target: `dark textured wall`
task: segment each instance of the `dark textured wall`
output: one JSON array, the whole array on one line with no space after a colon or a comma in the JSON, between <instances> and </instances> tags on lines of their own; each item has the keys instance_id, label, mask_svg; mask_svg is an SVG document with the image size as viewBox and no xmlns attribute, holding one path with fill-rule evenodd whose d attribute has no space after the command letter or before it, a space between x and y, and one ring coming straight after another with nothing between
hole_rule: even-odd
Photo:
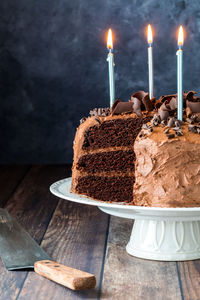
<instances>
[{"instance_id":1,"label":"dark textured wall","mask_svg":"<svg viewBox=\"0 0 200 300\"><path fill-rule=\"evenodd\" d=\"M164 1L148 0L144 1L136 0L103 0L99 1L91 0L41 0L0 0L0 118L1 138L0 163L41 163L70 163L72 158L72 143L76 127L81 117L86 116L91 108L108 106L109 100L108 79L106 57L107 53L105 37L107 28L111 27L115 35L114 46L115 50L116 76L116 96L125 101L129 99L132 92L141 89L148 90L147 55L147 45L145 33L145 27L149 22L153 25L155 33L154 41L155 93L158 97L160 94L176 92L176 54L177 44L176 35L179 24L183 24L187 34L184 46L184 90L193 89L199 91L200 83L200 4L199 0L188 1L168 0Z\"/></svg>"}]
</instances>

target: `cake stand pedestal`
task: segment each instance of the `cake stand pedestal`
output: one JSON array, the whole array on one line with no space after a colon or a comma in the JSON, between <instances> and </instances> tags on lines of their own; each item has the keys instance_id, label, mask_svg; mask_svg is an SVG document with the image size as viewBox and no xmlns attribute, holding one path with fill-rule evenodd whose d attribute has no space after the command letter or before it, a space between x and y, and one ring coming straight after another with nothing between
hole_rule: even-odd
<instances>
[{"instance_id":1,"label":"cake stand pedestal","mask_svg":"<svg viewBox=\"0 0 200 300\"><path fill-rule=\"evenodd\" d=\"M85 196L81 196L70 192L71 184L71 178L67 178L59 181L51 185L50 190L53 194L63 199L79 203L96 206L105 213L115 216L124 218L135 219L130 239L126 247L127 252L131 255L141 258L154 260L169 261L181 261L199 259L200 257L200 207L188 208L170 208L148 207L133 206L122 203L109 203L93 200L90 198Z\"/></svg>"}]
</instances>

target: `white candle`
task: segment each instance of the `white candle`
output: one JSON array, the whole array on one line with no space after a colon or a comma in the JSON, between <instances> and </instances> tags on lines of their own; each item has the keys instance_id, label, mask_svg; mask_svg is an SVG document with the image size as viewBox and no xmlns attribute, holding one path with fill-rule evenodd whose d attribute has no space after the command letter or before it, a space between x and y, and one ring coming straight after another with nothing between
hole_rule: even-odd
<instances>
[{"instance_id":1,"label":"white candle","mask_svg":"<svg viewBox=\"0 0 200 300\"><path fill-rule=\"evenodd\" d=\"M148 45L149 43L148 52L148 62L149 78L149 96L151 100L154 96L154 89L153 72L153 49L152 47L153 39L151 25L148 25Z\"/></svg>"},{"instance_id":2,"label":"white candle","mask_svg":"<svg viewBox=\"0 0 200 300\"><path fill-rule=\"evenodd\" d=\"M109 78L109 82L110 100L110 106L111 108L113 104L115 99L115 86L114 69L114 65L115 67L114 60L113 47L112 36L112 32L110 28L108 32L107 47L109 52L108 55L107 59L108 63Z\"/></svg>"},{"instance_id":3,"label":"white candle","mask_svg":"<svg viewBox=\"0 0 200 300\"><path fill-rule=\"evenodd\" d=\"M177 54L177 119L182 121L183 119L183 52L182 48L183 44L183 29L181 25L179 29L178 42L178 48L179 48L176 54Z\"/></svg>"}]
</instances>

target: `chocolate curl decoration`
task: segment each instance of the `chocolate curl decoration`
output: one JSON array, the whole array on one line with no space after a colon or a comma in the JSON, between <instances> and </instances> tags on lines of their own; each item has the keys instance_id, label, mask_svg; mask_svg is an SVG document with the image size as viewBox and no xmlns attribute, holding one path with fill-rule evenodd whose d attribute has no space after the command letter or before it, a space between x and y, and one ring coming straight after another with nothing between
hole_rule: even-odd
<instances>
[{"instance_id":1,"label":"chocolate curl decoration","mask_svg":"<svg viewBox=\"0 0 200 300\"><path fill-rule=\"evenodd\" d=\"M195 91L188 91L188 93L186 93L186 100L194 102L192 101L195 99L193 99L195 94L197 94L197 92Z\"/></svg>"},{"instance_id":2,"label":"chocolate curl decoration","mask_svg":"<svg viewBox=\"0 0 200 300\"><path fill-rule=\"evenodd\" d=\"M169 112L166 110L162 110L161 108L159 109L158 110L159 115L161 119L162 122L163 120L166 121L167 120L169 116Z\"/></svg>"},{"instance_id":3,"label":"chocolate curl decoration","mask_svg":"<svg viewBox=\"0 0 200 300\"><path fill-rule=\"evenodd\" d=\"M134 98L132 95L130 103L132 102L133 104L133 110L137 115L137 116L141 117L142 115L141 106L141 102L138 98Z\"/></svg>"},{"instance_id":4,"label":"chocolate curl decoration","mask_svg":"<svg viewBox=\"0 0 200 300\"><path fill-rule=\"evenodd\" d=\"M168 104L170 102L172 98L177 98L177 94L172 94L170 95L166 95L162 96L157 100L160 102L164 103L166 100Z\"/></svg>"},{"instance_id":5,"label":"chocolate curl decoration","mask_svg":"<svg viewBox=\"0 0 200 300\"><path fill-rule=\"evenodd\" d=\"M194 91L189 91L186 95L186 106L188 109L189 107L193 114L194 113L199 113L200 111L200 98L196 96L194 96L198 93Z\"/></svg>"},{"instance_id":6,"label":"chocolate curl decoration","mask_svg":"<svg viewBox=\"0 0 200 300\"><path fill-rule=\"evenodd\" d=\"M160 114L161 121L166 121L171 114L177 109L177 99L176 95L173 94L173 95L162 96L159 101L162 102L163 102L159 109L158 110L159 116Z\"/></svg>"},{"instance_id":7,"label":"chocolate curl decoration","mask_svg":"<svg viewBox=\"0 0 200 300\"><path fill-rule=\"evenodd\" d=\"M172 98L169 103L168 106L169 104L170 110L176 110L177 108L177 98L173 97Z\"/></svg>"},{"instance_id":8,"label":"chocolate curl decoration","mask_svg":"<svg viewBox=\"0 0 200 300\"><path fill-rule=\"evenodd\" d=\"M146 111L152 111L153 109L153 104L149 97L149 93L143 91L139 91L135 93L130 97L132 98L136 98L141 101L141 102L144 106Z\"/></svg>"},{"instance_id":9,"label":"chocolate curl decoration","mask_svg":"<svg viewBox=\"0 0 200 300\"><path fill-rule=\"evenodd\" d=\"M172 116L171 118L169 118L167 126L169 127L173 127L175 124L175 120Z\"/></svg>"},{"instance_id":10,"label":"chocolate curl decoration","mask_svg":"<svg viewBox=\"0 0 200 300\"><path fill-rule=\"evenodd\" d=\"M133 111L133 103L129 102L122 102L118 100L116 100L113 105L112 108L112 115L116 115L124 113L132 113Z\"/></svg>"},{"instance_id":11,"label":"chocolate curl decoration","mask_svg":"<svg viewBox=\"0 0 200 300\"><path fill-rule=\"evenodd\" d=\"M186 107L186 115L189 119L192 115L192 109L191 111L190 107Z\"/></svg>"},{"instance_id":12,"label":"chocolate curl decoration","mask_svg":"<svg viewBox=\"0 0 200 300\"><path fill-rule=\"evenodd\" d=\"M140 91L135 93L131 96L131 100L130 100L127 102L122 102L119 100L115 100L115 101L111 109L112 113L112 115L116 115L126 113L130 113L135 112L140 118L142 115L142 111L143 109L149 112L153 110L153 101L155 101L155 98L152 102L151 99L150 101L149 94L143 91Z\"/></svg>"},{"instance_id":13,"label":"chocolate curl decoration","mask_svg":"<svg viewBox=\"0 0 200 300\"><path fill-rule=\"evenodd\" d=\"M149 97L149 95L147 92L146 94L143 98L142 101L145 107L146 111L150 112L151 111L153 110L153 105Z\"/></svg>"},{"instance_id":14,"label":"chocolate curl decoration","mask_svg":"<svg viewBox=\"0 0 200 300\"><path fill-rule=\"evenodd\" d=\"M169 109L166 105L166 103L163 103L159 109L158 108L158 113L161 119L162 122L163 120L166 121L168 119L169 115Z\"/></svg>"},{"instance_id":15,"label":"chocolate curl decoration","mask_svg":"<svg viewBox=\"0 0 200 300\"><path fill-rule=\"evenodd\" d=\"M142 101L146 94L149 94L143 91L139 91L135 93L130 97L136 98L139 99L142 103Z\"/></svg>"}]
</instances>

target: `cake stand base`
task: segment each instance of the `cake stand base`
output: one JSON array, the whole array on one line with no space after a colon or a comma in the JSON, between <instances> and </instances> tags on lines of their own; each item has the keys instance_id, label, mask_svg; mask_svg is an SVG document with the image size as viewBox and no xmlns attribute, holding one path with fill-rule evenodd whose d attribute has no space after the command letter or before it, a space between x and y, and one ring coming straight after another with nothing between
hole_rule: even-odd
<instances>
[{"instance_id":1,"label":"cake stand base","mask_svg":"<svg viewBox=\"0 0 200 300\"><path fill-rule=\"evenodd\" d=\"M154 260L169 261L181 261L199 259L200 257L200 221L167 221L145 220L135 220L132 231L131 235L130 240L126 247L126 251L131 255L141 258Z\"/></svg>"},{"instance_id":2,"label":"cake stand base","mask_svg":"<svg viewBox=\"0 0 200 300\"><path fill-rule=\"evenodd\" d=\"M131 255L141 258L154 260L169 261L180 261L200 259L200 207L183 208L171 208L149 207L144 207L129 205L122 203L108 203L94 200L88 197L71 193L71 178L67 178L59 181L51 185L50 189L53 194L60 198L83 204L96 206L105 213L115 216L123 218L135 219L129 243L126 247L127 252Z\"/></svg>"}]
</instances>

